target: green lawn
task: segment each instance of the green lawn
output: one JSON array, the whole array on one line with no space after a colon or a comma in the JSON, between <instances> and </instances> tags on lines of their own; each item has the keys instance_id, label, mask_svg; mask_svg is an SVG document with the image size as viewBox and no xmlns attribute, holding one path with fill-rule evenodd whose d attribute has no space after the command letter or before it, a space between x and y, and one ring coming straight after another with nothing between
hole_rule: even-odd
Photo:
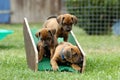
<instances>
[{"instance_id":1,"label":"green lawn","mask_svg":"<svg viewBox=\"0 0 120 80\"><path fill-rule=\"evenodd\" d=\"M10 24L4 25L5 24L0 24L0 28L14 30L14 33L10 35L9 35L4 39L0 41L0 80L120 80L120 37L118 36L109 35L107 36L89 36L85 34L85 32L80 29L76 27L73 27L73 31L75 34L79 42L86 54L86 68L83 74L80 74L76 72L73 73L69 72L56 72L50 71L52 72L46 71L42 71L34 72L32 71L27 67L26 58L24 46L23 32L22 27L24 25L20 24L14 24L8 25ZM30 24L31 28L40 28L40 24Z\"/></svg>"}]
</instances>

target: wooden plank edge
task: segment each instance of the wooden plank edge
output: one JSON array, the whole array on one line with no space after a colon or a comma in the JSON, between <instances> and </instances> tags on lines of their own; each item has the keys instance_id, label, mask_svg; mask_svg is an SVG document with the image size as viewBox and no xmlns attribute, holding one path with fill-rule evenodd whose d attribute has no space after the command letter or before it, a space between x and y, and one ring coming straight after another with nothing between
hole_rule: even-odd
<instances>
[{"instance_id":1,"label":"wooden plank edge","mask_svg":"<svg viewBox=\"0 0 120 80\"><path fill-rule=\"evenodd\" d=\"M27 19L28 18L24 18L24 27L26 27L28 30L28 32L30 36L34 50L35 54L34 52L35 56L36 61L35 59L36 63L35 61L36 67L34 71L36 71L34 72L38 71L38 53L34 40L32 36L31 29L30 31L29 25ZM25 25L26 25L27 26L25 26Z\"/></svg>"},{"instance_id":2,"label":"wooden plank edge","mask_svg":"<svg viewBox=\"0 0 120 80\"><path fill-rule=\"evenodd\" d=\"M81 73L83 73L85 69L86 63L86 57L85 53L77 40L72 30L71 32L70 32L73 37L74 38L76 43L78 47L81 51L83 55L83 63Z\"/></svg>"}]
</instances>

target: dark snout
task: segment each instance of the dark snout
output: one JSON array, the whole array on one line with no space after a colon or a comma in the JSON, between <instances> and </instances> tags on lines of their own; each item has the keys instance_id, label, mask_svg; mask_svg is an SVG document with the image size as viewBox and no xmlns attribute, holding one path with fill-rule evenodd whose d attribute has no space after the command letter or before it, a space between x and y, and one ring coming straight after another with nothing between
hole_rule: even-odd
<instances>
[{"instance_id":1,"label":"dark snout","mask_svg":"<svg viewBox=\"0 0 120 80\"><path fill-rule=\"evenodd\" d=\"M44 41L43 47L49 47L49 44L48 43Z\"/></svg>"},{"instance_id":2,"label":"dark snout","mask_svg":"<svg viewBox=\"0 0 120 80\"><path fill-rule=\"evenodd\" d=\"M44 47L48 47L48 45L46 44L44 44Z\"/></svg>"},{"instance_id":3,"label":"dark snout","mask_svg":"<svg viewBox=\"0 0 120 80\"><path fill-rule=\"evenodd\" d=\"M76 62L76 64L82 64L83 62L83 58L79 58Z\"/></svg>"},{"instance_id":4,"label":"dark snout","mask_svg":"<svg viewBox=\"0 0 120 80\"><path fill-rule=\"evenodd\" d=\"M67 29L66 31L69 32L72 30L68 28Z\"/></svg>"},{"instance_id":5,"label":"dark snout","mask_svg":"<svg viewBox=\"0 0 120 80\"><path fill-rule=\"evenodd\" d=\"M66 31L69 32L72 30L72 26L69 25L69 27L67 24Z\"/></svg>"}]
</instances>

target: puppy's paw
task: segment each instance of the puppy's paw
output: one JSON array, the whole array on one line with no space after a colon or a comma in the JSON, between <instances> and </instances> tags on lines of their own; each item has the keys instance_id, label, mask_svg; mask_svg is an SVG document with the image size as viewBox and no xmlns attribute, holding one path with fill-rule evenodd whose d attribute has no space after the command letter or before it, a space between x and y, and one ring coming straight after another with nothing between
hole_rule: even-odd
<instances>
[{"instance_id":1,"label":"puppy's paw","mask_svg":"<svg viewBox=\"0 0 120 80\"><path fill-rule=\"evenodd\" d=\"M76 70L80 71L82 69L79 67L80 66L76 67Z\"/></svg>"},{"instance_id":2,"label":"puppy's paw","mask_svg":"<svg viewBox=\"0 0 120 80\"><path fill-rule=\"evenodd\" d=\"M72 66L72 68L78 71L81 71L81 67L78 65L74 64L70 65Z\"/></svg>"},{"instance_id":3,"label":"puppy's paw","mask_svg":"<svg viewBox=\"0 0 120 80\"><path fill-rule=\"evenodd\" d=\"M56 71L60 68L58 66L52 66L53 71Z\"/></svg>"}]
</instances>

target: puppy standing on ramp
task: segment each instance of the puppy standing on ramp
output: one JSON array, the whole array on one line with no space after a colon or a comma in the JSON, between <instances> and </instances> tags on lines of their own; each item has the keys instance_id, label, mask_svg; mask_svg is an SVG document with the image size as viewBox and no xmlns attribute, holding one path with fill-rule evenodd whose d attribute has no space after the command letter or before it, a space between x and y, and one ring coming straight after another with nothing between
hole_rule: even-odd
<instances>
[{"instance_id":1,"label":"puppy standing on ramp","mask_svg":"<svg viewBox=\"0 0 120 80\"><path fill-rule=\"evenodd\" d=\"M56 31L55 29L47 28L43 28L38 32L36 33L36 37L39 38L40 38L40 40L37 45L38 53L38 58L39 60L37 61L41 61L44 55L49 57L49 55L51 59L54 54L55 48L56 47L58 43L57 44L57 39L55 35ZM48 54L49 52L50 54L51 55Z\"/></svg>"},{"instance_id":2,"label":"puppy standing on ramp","mask_svg":"<svg viewBox=\"0 0 120 80\"><path fill-rule=\"evenodd\" d=\"M78 48L78 47L71 44L72 43L65 42L63 42L59 44L56 48L54 55L51 60L50 62L52 66L52 68L55 72L58 68L59 70L58 63L58 62L65 63L69 62L72 68L76 70L81 71L81 66L80 68L79 63L80 65L83 60L82 54Z\"/></svg>"},{"instance_id":3,"label":"puppy standing on ramp","mask_svg":"<svg viewBox=\"0 0 120 80\"><path fill-rule=\"evenodd\" d=\"M68 35L71 30L72 30L72 26L73 24L77 24L77 17L73 15L69 14L62 14L64 15L59 15L59 16L55 18L55 16L53 17L49 17L47 21L45 21L44 26L48 28L55 29L56 29L56 34L55 34L57 38L59 37L63 37L65 42L66 41L68 40Z\"/></svg>"}]
</instances>

